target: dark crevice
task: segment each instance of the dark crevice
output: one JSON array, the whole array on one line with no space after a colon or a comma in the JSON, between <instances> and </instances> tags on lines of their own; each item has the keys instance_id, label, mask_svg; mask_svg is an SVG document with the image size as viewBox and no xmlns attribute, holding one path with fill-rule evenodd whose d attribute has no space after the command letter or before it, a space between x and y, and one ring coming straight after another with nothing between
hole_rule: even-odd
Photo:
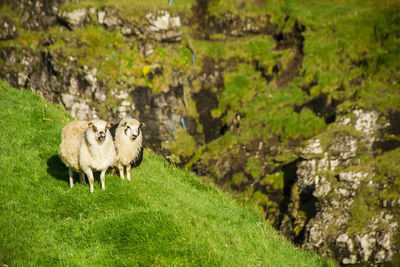
<instances>
[{"instance_id":1,"label":"dark crevice","mask_svg":"<svg viewBox=\"0 0 400 267\"><path fill-rule=\"evenodd\" d=\"M310 95L311 88L317 85L318 83L319 82L315 79L313 79L310 83L302 85L301 87L300 85L300 89L305 92L309 95Z\"/></svg>"},{"instance_id":2,"label":"dark crevice","mask_svg":"<svg viewBox=\"0 0 400 267\"><path fill-rule=\"evenodd\" d=\"M255 61L253 62L255 70L261 73L261 77L265 79L268 83L272 81L274 77L273 75L268 74L267 66L263 66L259 61ZM276 64L273 68L273 71L276 66Z\"/></svg>"},{"instance_id":3,"label":"dark crevice","mask_svg":"<svg viewBox=\"0 0 400 267\"><path fill-rule=\"evenodd\" d=\"M219 134L222 136L223 135L228 131L229 127L228 128L227 124L223 124L220 129Z\"/></svg>"},{"instance_id":4,"label":"dark crevice","mask_svg":"<svg viewBox=\"0 0 400 267\"><path fill-rule=\"evenodd\" d=\"M193 15L191 20L193 24L198 23L200 29L196 33L201 35L200 36L198 36L207 40L208 39L210 34L208 24L209 26L208 8L208 4L209 0L197 0L197 5L193 5L192 10Z\"/></svg>"},{"instance_id":5,"label":"dark crevice","mask_svg":"<svg viewBox=\"0 0 400 267\"><path fill-rule=\"evenodd\" d=\"M203 126L203 130L205 138L205 142L208 143L220 136L222 125L222 121L218 118L214 118L210 115L212 110L218 107L217 94L208 89L203 89L198 92L193 94L192 97L196 104L196 108L199 114L199 121Z\"/></svg>"},{"instance_id":6,"label":"dark crevice","mask_svg":"<svg viewBox=\"0 0 400 267\"><path fill-rule=\"evenodd\" d=\"M280 204L280 215L279 222L282 222L283 216L288 213L288 206L290 202L291 197L291 193L293 185L296 183L297 179L297 165L300 160L301 159L296 159L296 160L287 164L282 167L282 170L284 174L284 183L283 192L284 196L283 199Z\"/></svg>"},{"instance_id":7,"label":"dark crevice","mask_svg":"<svg viewBox=\"0 0 400 267\"><path fill-rule=\"evenodd\" d=\"M333 123L336 119L336 109L337 107L341 102L342 101L332 98L330 100L327 94L321 94L302 105L296 106L294 107L294 111L300 113L303 109L307 108L311 110L318 116L324 118L325 122L328 124Z\"/></svg>"},{"instance_id":8,"label":"dark crevice","mask_svg":"<svg viewBox=\"0 0 400 267\"><path fill-rule=\"evenodd\" d=\"M304 212L307 218L304 224L303 228L297 236L295 236L293 240L294 244L299 245L303 243L304 241L306 228L305 227L311 219L315 217L317 213L317 207L318 199L312 195L315 189L315 185L313 184L308 187L300 193L300 205L299 210Z\"/></svg>"},{"instance_id":9,"label":"dark crevice","mask_svg":"<svg viewBox=\"0 0 400 267\"><path fill-rule=\"evenodd\" d=\"M383 140L381 140L374 142L373 147L374 150L379 150L383 152L387 152L395 149L399 147L400 147L400 111L390 110L388 113L389 126L385 129L384 129L382 134L385 135Z\"/></svg>"},{"instance_id":10,"label":"dark crevice","mask_svg":"<svg viewBox=\"0 0 400 267\"><path fill-rule=\"evenodd\" d=\"M53 55L46 53L42 52L42 60L44 64L46 67L47 73L49 76L53 75L57 77L59 77L59 73L55 70L52 63L51 64L52 56Z\"/></svg>"},{"instance_id":11,"label":"dark crevice","mask_svg":"<svg viewBox=\"0 0 400 267\"><path fill-rule=\"evenodd\" d=\"M276 80L278 87L282 87L290 82L299 74L298 71L301 67L303 62L304 54L303 48L304 44L304 39L303 32L305 31L305 27L296 21L292 28L291 32L287 33L278 32L273 35L277 42L275 50L282 50L294 47L296 48L295 56L288 64L287 68L281 72L280 76Z\"/></svg>"},{"instance_id":12,"label":"dark crevice","mask_svg":"<svg viewBox=\"0 0 400 267\"><path fill-rule=\"evenodd\" d=\"M56 21L56 23L60 25L65 27L66 28L71 31L73 31L73 30L68 23L64 20L57 16Z\"/></svg>"},{"instance_id":13,"label":"dark crevice","mask_svg":"<svg viewBox=\"0 0 400 267\"><path fill-rule=\"evenodd\" d=\"M274 32L273 36L277 43L275 49L278 50L285 50L287 49L295 46L302 55L303 53L303 45L304 39L303 32L305 31L305 27L296 21L290 32Z\"/></svg>"}]
</instances>

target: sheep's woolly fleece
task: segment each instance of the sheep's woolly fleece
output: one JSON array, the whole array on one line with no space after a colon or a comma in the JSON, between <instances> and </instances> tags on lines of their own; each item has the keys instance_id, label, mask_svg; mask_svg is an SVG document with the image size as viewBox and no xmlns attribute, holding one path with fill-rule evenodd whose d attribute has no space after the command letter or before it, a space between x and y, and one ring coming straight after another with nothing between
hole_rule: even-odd
<instances>
[{"instance_id":1,"label":"sheep's woolly fleece","mask_svg":"<svg viewBox=\"0 0 400 267\"><path fill-rule=\"evenodd\" d=\"M127 118L120 121L119 125L114 125L110 130L113 136L117 153L116 159L114 165L118 167L120 173L120 177L124 180L124 172L126 166L126 171L127 179L130 180L130 176L131 168L139 166L141 164L143 157L142 135L141 128L145 125L136 120L131 118Z\"/></svg>"}]
</instances>

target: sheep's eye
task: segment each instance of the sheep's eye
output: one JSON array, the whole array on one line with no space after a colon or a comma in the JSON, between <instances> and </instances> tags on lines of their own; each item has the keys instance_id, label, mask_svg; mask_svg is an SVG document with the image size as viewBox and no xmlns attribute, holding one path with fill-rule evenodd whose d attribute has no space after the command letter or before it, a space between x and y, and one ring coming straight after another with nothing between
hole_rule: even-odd
<instances>
[{"instance_id":1,"label":"sheep's eye","mask_svg":"<svg viewBox=\"0 0 400 267\"><path fill-rule=\"evenodd\" d=\"M96 126L93 126L93 131L95 132L99 131L98 130Z\"/></svg>"}]
</instances>

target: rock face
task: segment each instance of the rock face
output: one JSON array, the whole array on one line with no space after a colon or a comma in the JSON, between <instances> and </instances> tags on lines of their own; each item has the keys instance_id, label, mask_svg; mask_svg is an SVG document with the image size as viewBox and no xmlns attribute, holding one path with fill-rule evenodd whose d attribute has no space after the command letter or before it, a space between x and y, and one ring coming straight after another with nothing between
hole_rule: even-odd
<instances>
[{"instance_id":1,"label":"rock face","mask_svg":"<svg viewBox=\"0 0 400 267\"><path fill-rule=\"evenodd\" d=\"M51 0L47 1L33 0L29 0L27 1L11 1L11 5L15 8L22 10L21 24L25 29L32 30L41 30L46 29L55 24L57 20L57 15L59 7L66 1L64 0Z\"/></svg>"},{"instance_id":2,"label":"rock face","mask_svg":"<svg viewBox=\"0 0 400 267\"><path fill-rule=\"evenodd\" d=\"M17 29L15 24L8 16L1 18L0 23L0 40L4 40L13 39L16 37L17 37Z\"/></svg>"},{"instance_id":3,"label":"rock face","mask_svg":"<svg viewBox=\"0 0 400 267\"><path fill-rule=\"evenodd\" d=\"M152 39L156 41L163 42L177 42L181 41L182 37L182 33L179 29L181 26L180 17L176 16L172 17L168 11L161 10L155 14L149 13L145 16L148 21L149 25L146 30L147 35Z\"/></svg>"},{"instance_id":4,"label":"rock face","mask_svg":"<svg viewBox=\"0 0 400 267\"><path fill-rule=\"evenodd\" d=\"M158 152L161 148L161 141L171 139L171 127L182 128L183 109L181 100L183 87L186 82L181 77L180 73L172 73L171 89L159 95L153 95L151 89L145 86L121 90L107 88L98 78L98 69L78 64L79 58L72 56L66 56L56 51L41 51L38 55L34 50L26 49L19 51L15 48L0 49L0 55L5 64L0 70L2 77L18 88L28 88L38 92L50 101L61 103L72 116L78 119L91 120L99 117L99 111L95 106L103 103L111 97L116 101L116 107L108 107L105 111L112 119L117 120L130 116L136 116L140 113L141 120L146 120L147 129L145 139ZM100 25L109 31L119 30L125 36L137 38L141 42L140 51L145 56L150 56L153 52L153 41L160 42L180 42L182 37L180 16L172 16L167 10L161 10L151 13L147 13L139 23L128 22L121 18L118 9L112 6L105 6L97 9L85 7L60 11L59 8L64 1L55 1L19 1L11 3L17 8L21 8L23 15L21 22L27 29L32 30L45 29L54 25L61 25L72 31L91 23ZM1 25L0 41L17 37L17 28L12 20L7 17L1 17ZM40 43L45 48L53 44L55 40L51 35L47 35ZM195 123L188 122L187 129L193 133L197 127ZM20 66L17 72L11 70L16 64ZM190 117L184 116L190 121Z\"/></svg>"},{"instance_id":5,"label":"rock face","mask_svg":"<svg viewBox=\"0 0 400 267\"><path fill-rule=\"evenodd\" d=\"M97 11L97 15L98 23L108 29L111 30L115 29L120 27L123 23L119 16L118 12L115 8L111 7L102 7Z\"/></svg>"},{"instance_id":6,"label":"rock face","mask_svg":"<svg viewBox=\"0 0 400 267\"><path fill-rule=\"evenodd\" d=\"M166 42L170 43L179 42L182 40L181 21L179 16L171 16L169 12L165 10L160 10L154 13L147 13L145 16L145 21L141 23L125 23L121 28L121 33L126 36L136 36L145 42L145 44L151 41L162 42ZM152 54L148 52L144 54L146 55Z\"/></svg>"},{"instance_id":7,"label":"rock face","mask_svg":"<svg viewBox=\"0 0 400 267\"><path fill-rule=\"evenodd\" d=\"M89 17L89 11L85 8L80 8L67 12L68 11L59 12L57 16L61 23L62 23L70 29L75 29L89 22L90 18Z\"/></svg>"},{"instance_id":8,"label":"rock face","mask_svg":"<svg viewBox=\"0 0 400 267\"><path fill-rule=\"evenodd\" d=\"M375 141L379 140L380 135L385 128L389 127L389 123L378 123L379 119L377 112L355 109L349 114L339 117L335 125L339 130L333 132L333 136L322 136L308 141L307 145L301 150L302 160L298 163L297 172L297 191L300 198L292 198L292 202L289 206L289 213L280 228L285 234L302 243L305 248L326 254L340 260L343 265L349 264L370 263L377 264L390 260L394 253L398 252L395 248L395 237L399 226L392 209L379 209L373 206L365 206L366 192L376 197L382 185L376 182L374 178L376 174L373 168L359 167L361 151L373 154L372 148ZM372 210L368 214L357 214L365 208ZM313 216L298 216L303 212L311 214ZM358 225L353 221L362 220ZM343 126L348 127L346 131ZM303 230L296 229L296 226Z\"/></svg>"}]
</instances>

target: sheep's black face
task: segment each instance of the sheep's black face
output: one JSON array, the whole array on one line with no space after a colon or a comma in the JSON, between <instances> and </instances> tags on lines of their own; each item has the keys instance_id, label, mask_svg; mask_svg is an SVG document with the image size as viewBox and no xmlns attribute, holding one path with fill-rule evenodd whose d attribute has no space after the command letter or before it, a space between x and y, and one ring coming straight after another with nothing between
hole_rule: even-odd
<instances>
[{"instance_id":1,"label":"sheep's black face","mask_svg":"<svg viewBox=\"0 0 400 267\"><path fill-rule=\"evenodd\" d=\"M126 136L127 136L133 141L135 141L140 134L141 130L141 129L144 125L145 124L141 123L138 125L131 125L126 123L128 122L123 122L121 126L126 128L125 129L124 132Z\"/></svg>"}]
</instances>

